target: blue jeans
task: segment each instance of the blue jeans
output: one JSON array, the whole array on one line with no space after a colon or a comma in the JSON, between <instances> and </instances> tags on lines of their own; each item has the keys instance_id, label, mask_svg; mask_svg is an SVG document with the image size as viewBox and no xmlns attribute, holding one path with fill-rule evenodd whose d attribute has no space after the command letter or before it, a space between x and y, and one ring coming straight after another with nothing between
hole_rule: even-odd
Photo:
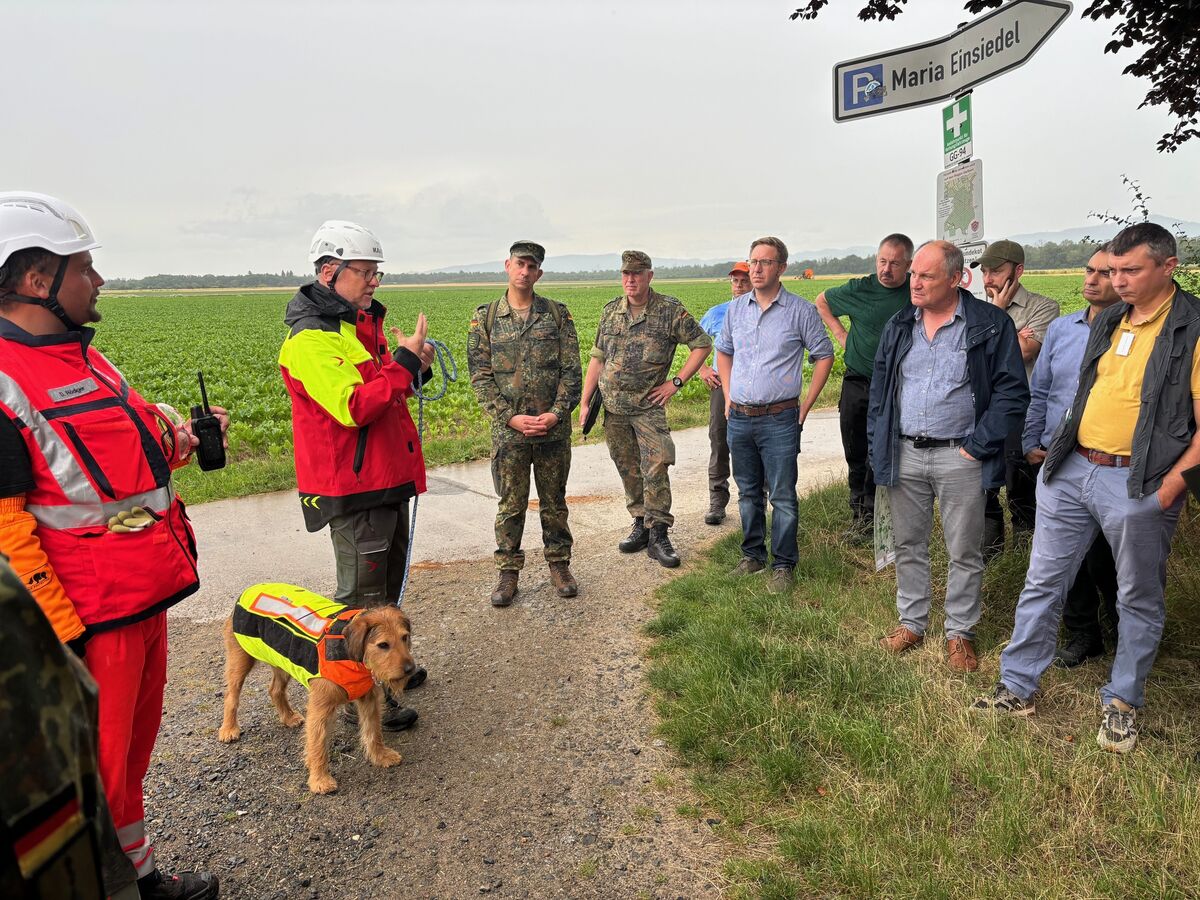
<instances>
[{"instance_id":1,"label":"blue jeans","mask_svg":"<svg viewBox=\"0 0 1200 900\"><path fill-rule=\"evenodd\" d=\"M796 488L798 473L797 457L800 435L797 409L791 408L776 414L750 417L731 409L728 420L727 436L732 462L732 471L739 495L738 505L743 529L742 555L766 565L767 555L765 544L766 506L763 494L764 484L769 491L773 514L771 549L774 568L795 568L798 558L797 541L798 507Z\"/></svg>"},{"instance_id":2,"label":"blue jeans","mask_svg":"<svg viewBox=\"0 0 1200 900\"><path fill-rule=\"evenodd\" d=\"M1038 688L1041 676L1052 662L1064 599L1082 562L1098 532L1102 531L1112 550L1118 576L1118 645L1109 681L1100 692L1105 705L1116 697L1137 708L1144 704L1144 685L1156 656L1165 620L1164 594L1167 556L1183 502L1182 495L1167 511L1162 509L1156 494L1133 500L1127 494L1128 469L1097 466L1073 452L1048 484L1040 480L1037 486L1037 516L1027 580L1018 602L1012 639L1001 657L1000 681L1016 695L1028 700Z\"/></svg>"}]
</instances>

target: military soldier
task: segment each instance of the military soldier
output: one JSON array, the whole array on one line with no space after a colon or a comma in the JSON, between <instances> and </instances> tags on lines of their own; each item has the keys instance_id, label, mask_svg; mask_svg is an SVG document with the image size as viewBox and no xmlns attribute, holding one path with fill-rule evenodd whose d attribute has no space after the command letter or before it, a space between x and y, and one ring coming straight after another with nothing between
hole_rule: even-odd
<instances>
[{"instance_id":1,"label":"military soldier","mask_svg":"<svg viewBox=\"0 0 1200 900\"><path fill-rule=\"evenodd\" d=\"M673 523L668 467L675 462L675 450L667 423L665 406L706 360L713 341L678 299L657 293L650 288L653 272L651 258L642 251L629 250L622 253L622 280L624 295L608 303L603 310L585 379L581 417L585 421L594 389L599 386L605 413L605 432L609 452L623 480L627 505L634 522L629 536L618 544L620 551L630 553L644 549L664 567L677 567L680 561L666 532ZM684 343L692 350L677 376L668 378L676 347Z\"/></svg>"},{"instance_id":2,"label":"military soldier","mask_svg":"<svg viewBox=\"0 0 1200 900\"><path fill-rule=\"evenodd\" d=\"M534 285L541 276L545 249L529 240L513 243L505 267L509 285L503 296L477 309L468 331L468 361L472 385L482 408L491 419L493 484L500 498L495 526L499 579L490 601L495 606L509 606L518 589L518 577L525 560L521 542L529 496L531 466L537 487L545 557L549 565L552 583L560 597L574 597L578 588L569 568L573 539L569 529L566 490L571 457L571 413L580 400L581 362L575 325L565 305L534 293Z\"/></svg>"}]
</instances>

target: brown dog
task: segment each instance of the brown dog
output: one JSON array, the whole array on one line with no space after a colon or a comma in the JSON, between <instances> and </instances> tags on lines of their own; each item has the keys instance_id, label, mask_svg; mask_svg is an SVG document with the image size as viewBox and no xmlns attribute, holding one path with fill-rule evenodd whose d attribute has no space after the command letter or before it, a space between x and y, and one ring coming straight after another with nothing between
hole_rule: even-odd
<instances>
[{"instance_id":1,"label":"brown dog","mask_svg":"<svg viewBox=\"0 0 1200 900\"><path fill-rule=\"evenodd\" d=\"M400 608L389 606L360 610L342 606L293 585L265 584L246 589L223 629L226 653L224 717L217 738L226 743L237 741L241 734L237 714L243 682L257 661L265 661L274 668L269 694L284 727L294 728L306 720L289 705L286 692L289 681L295 677L308 687L305 763L309 772L308 787L313 793L330 793L338 788L328 766L328 722L336 709L352 700L357 704L361 744L370 763L384 768L401 764L402 756L382 743L379 684L386 685L396 696L403 691L415 667L411 656L411 623Z\"/></svg>"}]
</instances>

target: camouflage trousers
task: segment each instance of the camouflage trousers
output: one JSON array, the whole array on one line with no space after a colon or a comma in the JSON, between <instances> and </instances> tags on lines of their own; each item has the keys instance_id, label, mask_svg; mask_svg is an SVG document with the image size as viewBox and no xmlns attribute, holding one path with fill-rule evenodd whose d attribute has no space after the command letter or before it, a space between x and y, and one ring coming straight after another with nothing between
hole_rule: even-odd
<instances>
[{"instance_id":1,"label":"camouflage trousers","mask_svg":"<svg viewBox=\"0 0 1200 900\"><path fill-rule=\"evenodd\" d=\"M622 478L628 511L632 517L644 517L646 527L657 524L674 525L670 510L672 502L668 468L675 463L675 448L667 423L665 409L657 407L640 414L628 416L605 413L604 428L609 452Z\"/></svg>"},{"instance_id":2,"label":"camouflage trousers","mask_svg":"<svg viewBox=\"0 0 1200 900\"><path fill-rule=\"evenodd\" d=\"M499 497L495 528L497 548L494 557L499 570L521 570L526 557L521 545L530 491L530 470L536 484L545 558L547 562L570 561L573 540L568 524L566 489L571 459L571 443L565 441L509 443L493 442L491 465L494 486Z\"/></svg>"}]
</instances>

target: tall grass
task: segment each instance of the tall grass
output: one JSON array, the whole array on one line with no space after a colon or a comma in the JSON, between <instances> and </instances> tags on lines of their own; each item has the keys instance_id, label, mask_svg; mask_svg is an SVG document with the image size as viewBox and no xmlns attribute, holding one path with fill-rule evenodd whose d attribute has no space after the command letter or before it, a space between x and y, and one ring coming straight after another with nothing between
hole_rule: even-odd
<instances>
[{"instance_id":1,"label":"tall grass","mask_svg":"<svg viewBox=\"0 0 1200 900\"><path fill-rule=\"evenodd\" d=\"M1022 722L975 717L965 707L994 684L1027 564L1027 551L1013 548L987 569L979 634L980 672L964 678L948 672L939 635L945 552L934 552L934 620L924 647L898 658L882 652L874 642L896 622L893 570L875 574L869 551L850 548L837 537L849 522L846 489L833 486L802 499L796 589L790 597L767 595L761 575L735 581L726 574L739 560L738 534L718 543L703 567L661 589L649 678L657 696L662 732L687 762L707 817L715 814L734 851L724 870L733 897L1194 897L1200 895L1200 788L1196 761L1200 649L1196 645L1200 522L1185 513L1170 567L1167 632L1150 682L1140 744L1128 758L1105 754L1094 743L1100 712L1097 690L1106 679L1110 657L1071 671L1049 670L1035 716Z\"/></svg>"}]
</instances>

